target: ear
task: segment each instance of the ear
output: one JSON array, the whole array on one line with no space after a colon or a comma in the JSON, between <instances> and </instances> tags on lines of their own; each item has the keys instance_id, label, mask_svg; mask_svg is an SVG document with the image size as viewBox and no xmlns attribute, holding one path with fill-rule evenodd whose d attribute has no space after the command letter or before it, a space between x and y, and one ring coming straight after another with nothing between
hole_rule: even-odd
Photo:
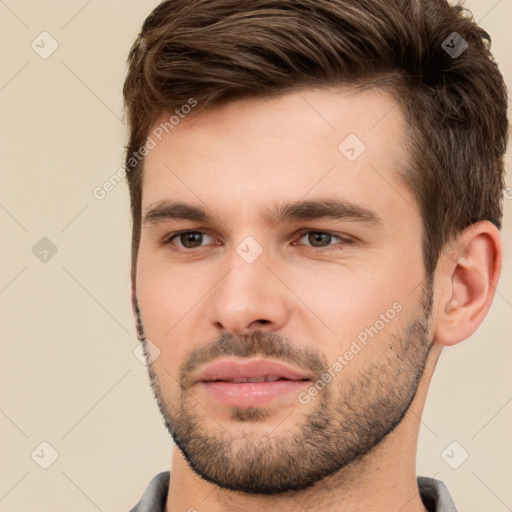
<instances>
[{"instance_id":1,"label":"ear","mask_svg":"<svg viewBox=\"0 0 512 512\"><path fill-rule=\"evenodd\" d=\"M466 228L457 238L446 245L438 263L435 282L438 289L437 314L434 333L436 341L445 346L451 346L470 337L483 321L491 305L500 274L502 262L502 245L499 231L491 222L481 221Z\"/></svg>"}]
</instances>

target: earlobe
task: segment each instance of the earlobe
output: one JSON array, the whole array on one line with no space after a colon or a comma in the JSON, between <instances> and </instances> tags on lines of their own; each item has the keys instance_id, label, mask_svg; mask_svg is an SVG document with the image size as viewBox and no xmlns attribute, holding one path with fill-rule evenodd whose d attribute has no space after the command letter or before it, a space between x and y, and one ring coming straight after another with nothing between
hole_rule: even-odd
<instances>
[{"instance_id":1,"label":"earlobe","mask_svg":"<svg viewBox=\"0 0 512 512\"><path fill-rule=\"evenodd\" d=\"M474 333L485 317L492 302L501 271L502 257L502 246L499 231L493 224L487 221L481 221L465 229L456 240L450 242L441 255L436 273L436 280L439 291L435 336L436 340L444 346L450 346L466 339Z\"/></svg>"}]
</instances>

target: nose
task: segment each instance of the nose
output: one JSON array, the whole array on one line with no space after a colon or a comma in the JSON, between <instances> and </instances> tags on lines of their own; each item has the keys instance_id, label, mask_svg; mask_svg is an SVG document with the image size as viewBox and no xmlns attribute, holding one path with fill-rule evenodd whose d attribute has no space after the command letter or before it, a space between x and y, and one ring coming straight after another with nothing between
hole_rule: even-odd
<instances>
[{"instance_id":1,"label":"nose","mask_svg":"<svg viewBox=\"0 0 512 512\"><path fill-rule=\"evenodd\" d=\"M232 255L226 256L226 269L223 277L214 288L210 300L210 308L211 320L218 330L236 335L249 335L253 330L275 331L284 326L288 320L290 309L288 302L290 293L285 285L279 277L280 271L267 255L266 249L255 261L250 263L244 260L233 247Z\"/></svg>"}]
</instances>

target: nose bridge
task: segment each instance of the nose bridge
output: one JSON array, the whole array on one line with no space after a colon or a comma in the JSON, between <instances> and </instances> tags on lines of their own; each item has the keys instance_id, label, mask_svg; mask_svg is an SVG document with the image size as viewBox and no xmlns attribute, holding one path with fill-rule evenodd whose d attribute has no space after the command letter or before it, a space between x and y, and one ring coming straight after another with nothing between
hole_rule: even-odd
<instances>
[{"instance_id":1,"label":"nose bridge","mask_svg":"<svg viewBox=\"0 0 512 512\"><path fill-rule=\"evenodd\" d=\"M213 322L234 334L243 334L254 328L260 329L264 324L266 329L276 329L285 322L287 308L285 302L284 287L270 270L273 260L270 250L252 236L246 236L236 245L232 246L225 256L226 273L216 286L212 299L212 306Z\"/></svg>"}]
</instances>

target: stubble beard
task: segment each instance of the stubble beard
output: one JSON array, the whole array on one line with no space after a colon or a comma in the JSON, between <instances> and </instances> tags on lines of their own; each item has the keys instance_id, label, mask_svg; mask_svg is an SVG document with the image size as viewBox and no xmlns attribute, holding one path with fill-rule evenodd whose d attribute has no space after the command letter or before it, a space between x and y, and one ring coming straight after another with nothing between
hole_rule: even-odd
<instances>
[{"instance_id":1,"label":"stubble beard","mask_svg":"<svg viewBox=\"0 0 512 512\"><path fill-rule=\"evenodd\" d=\"M319 392L309 413L291 430L276 428L269 433L258 432L258 424L272 415L271 409L261 407L231 407L230 420L248 425L238 437L229 432L217 421L210 418L194 396L195 387L187 379L192 369L219 356L260 356L291 361L322 376L329 366L328 362L315 351L299 349L287 340L274 334L257 331L246 337L235 337L227 334L206 346L194 349L181 367L179 379L180 389L176 395L169 397L161 383L172 378L164 372L157 375L156 365L148 365L151 387L166 427L193 471L206 481L225 489L253 494L273 495L305 489L353 464L378 446L403 420L416 394L432 345L429 335L432 306L432 288L426 285L419 313L401 330L387 334L381 331L363 351L378 350L382 357L374 358L349 381L344 376L343 370ZM140 339L145 340L139 311L137 306ZM301 406L298 400L292 414L302 415Z\"/></svg>"}]
</instances>

